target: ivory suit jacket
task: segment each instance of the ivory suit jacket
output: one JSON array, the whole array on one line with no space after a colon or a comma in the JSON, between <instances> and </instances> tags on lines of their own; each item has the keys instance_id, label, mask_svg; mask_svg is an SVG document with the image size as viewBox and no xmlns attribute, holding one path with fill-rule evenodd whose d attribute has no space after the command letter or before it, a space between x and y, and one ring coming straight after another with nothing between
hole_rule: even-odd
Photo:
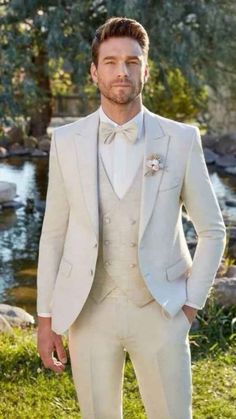
<instances>
[{"instance_id":1,"label":"ivory suit jacket","mask_svg":"<svg viewBox=\"0 0 236 419\"><path fill-rule=\"evenodd\" d=\"M139 267L146 285L167 316L174 317L187 300L203 309L222 257L226 243L226 230L219 205L210 180L204 157L199 129L191 125L174 121L154 114L144 107L145 145L141 199L138 250ZM71 124L55 129L52 137L49 161L49 177L45 212L39 246L37 281L37 313L50 312L52 316L52 330L61 335L67 330L79 314L89 294L95 273L99 239L98 184L98 173L97 169L99 110ZM182 208L183 204L193 224L198 237L194 258L192 258L187 245L182 222ZM151 176L144 176L147 170L146 161L152 153L157 153L164 163L164 167Z\"/></svg>"}]
</instances>

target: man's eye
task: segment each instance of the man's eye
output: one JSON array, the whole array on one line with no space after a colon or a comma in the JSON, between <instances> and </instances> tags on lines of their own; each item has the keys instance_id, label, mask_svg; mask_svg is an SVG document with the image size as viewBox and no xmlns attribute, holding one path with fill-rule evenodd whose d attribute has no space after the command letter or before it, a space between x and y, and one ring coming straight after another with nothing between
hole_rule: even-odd
<instances>
[{"instance_id":1,"label":"man's eye","mask_svg":"<svg viewBox=\"0 0 236 419\"><path fill-rule=\"evenodd\" d=\"M138 64L138 61L134 60L130 60L129 62L128 60L128 64Z\"/></svg>"},{"instance_id":2,"label":"man's eye","mask_svg":"<svg viewBox=\"0 0 236 419\"><path fill-rule=\"evenodd\" d=\"M111 60L107 61L106 60L106 64L114 64L115 62Z\"/></svg>"}]
</instances>

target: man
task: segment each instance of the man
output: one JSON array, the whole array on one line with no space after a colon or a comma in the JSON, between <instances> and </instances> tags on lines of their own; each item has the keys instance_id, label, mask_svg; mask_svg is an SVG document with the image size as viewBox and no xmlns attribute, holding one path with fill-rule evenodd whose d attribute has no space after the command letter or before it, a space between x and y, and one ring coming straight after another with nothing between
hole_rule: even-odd
<instances>
[{"instance_id":1,"label":"man","mask_svg":"<svg viewBox=\"0 0 236 419\"><path fill-rule=\"evenodd\" d=\"M122 419L122 389L125 355L127 351L133 364L148 419L191 419L191 366L188 333L197 312L204 305L225 248L225 227L220 209L210 181L203 153L199 131L196 127L167 119L152 113L142 105L142 88L148 77L148 36L144 28L135 20L115 17L110 19L98 29L92 44L91 76L101 93L101 106L97 111L71 124L54 130L50 153L49 180L45 214L40 242L38 268L38 349L45 367L61 373L67 360L60 336L68 330L70 357L74 382L83 419ZM197 247L192 261L183 230L181 214L183 204L191 218L198 236ZM52 355L55 350L58 360Z\"/></svg>"}]
</instances>

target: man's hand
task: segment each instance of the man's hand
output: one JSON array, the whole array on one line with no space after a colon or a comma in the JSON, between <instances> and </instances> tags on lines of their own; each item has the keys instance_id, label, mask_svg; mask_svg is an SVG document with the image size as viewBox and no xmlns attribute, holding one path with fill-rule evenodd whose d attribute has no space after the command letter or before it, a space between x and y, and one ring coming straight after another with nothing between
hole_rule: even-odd
<instances>
[{"instance_id":1,"label":"man's hand","mask_svg":"<svg viewBox=\"0 0 236 419\"><path fill-rule=\"evenodd\" d=\"M198 309L196 309L187 305L183 305L185 306L182 306L182 310L183 310L190 323L191 325L196 316L198 311Z\"/></svg>"},{"instance_id":2,"label":"man's hand","mask_svg":"<svg viewBox=\"0 0 236 419\"><path fill-rule=\"evenodd\" d=\"M67 360L66 352L63 346L62 337L51 330L51 318L47 317L42 317L38 316L37 348L42 361L45 368L48 368L55 372L59 373L63 372L65 368L65 364ZM57 357L56 359L53 355L54 350L56 353Z\"/></svg>"}]
</instances>

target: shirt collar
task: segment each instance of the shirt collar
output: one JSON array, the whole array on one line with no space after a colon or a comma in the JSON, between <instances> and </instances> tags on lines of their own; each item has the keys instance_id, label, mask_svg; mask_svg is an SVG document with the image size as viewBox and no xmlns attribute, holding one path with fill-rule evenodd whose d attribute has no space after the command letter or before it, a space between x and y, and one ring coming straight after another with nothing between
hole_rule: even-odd
<instances>
[{"instance_id":1,"label":"shirt collar","mask_svg":"<svg viewBox=\"0 0 236 419\"><path fill-rule=\"evenodd\" d=\"M141 136L143 128L143 118L144 110L142 105L141 109L142 110L131 119L121 126L125 126L125 125L130 123L131 122L135 122L138 128L138 136L137 134L138 139L142 137ZM102 106L100 104L99 111L99 115L100 121L112 124L113 126L117 126L119 125L108 117L103 110Z\"/></svg>"}]
</instances>

